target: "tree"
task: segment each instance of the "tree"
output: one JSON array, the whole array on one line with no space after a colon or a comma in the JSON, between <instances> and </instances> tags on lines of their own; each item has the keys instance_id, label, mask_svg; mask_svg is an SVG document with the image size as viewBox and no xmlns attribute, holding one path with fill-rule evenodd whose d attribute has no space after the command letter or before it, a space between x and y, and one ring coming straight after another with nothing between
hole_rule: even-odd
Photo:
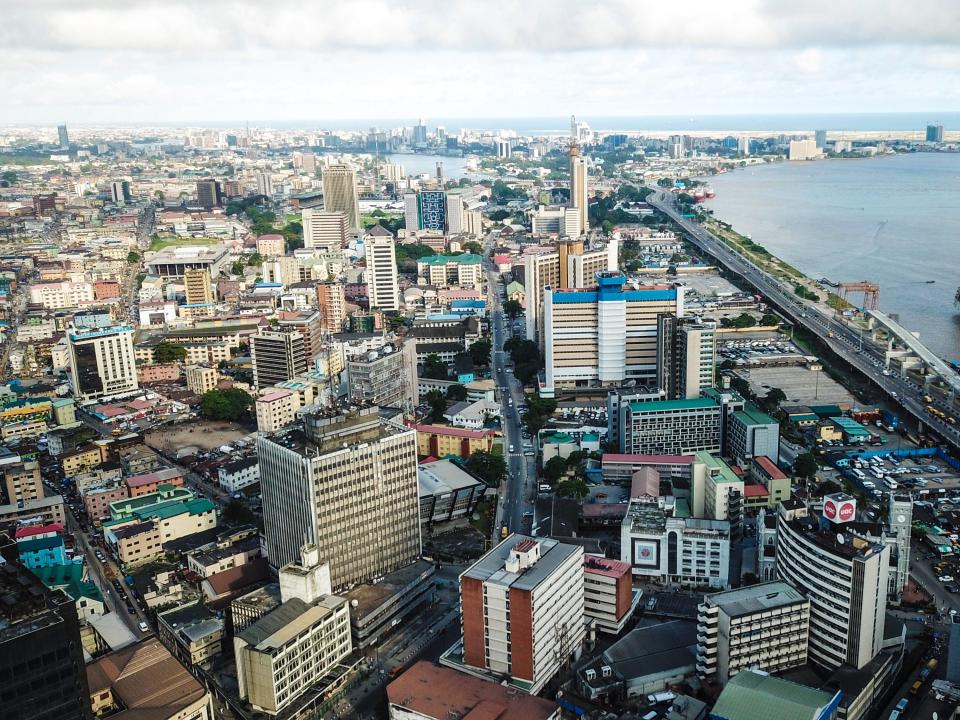
<instances>
[{"instance_id":1,"label":"tree","mask_svg":"<svg viewBox=\"0 0 960 720\"><path fill-rule=\"evenodd\" d=\"M467 390L462 384L455 384L448 387L446 395L447 399L451 401L465 401L467 398Z\"/></svg>"},{"instance_id":2,"label":"tree","mask_svg":"<svg viewBox=\"0 0 960 720\"><path fill-rule=\"evenodd\" d=\"M506 476L507 472L506 462L502 455L484 451L476 451L470 455L465 464L468 470L491 486L497 487Z\"/></svg>"},{"instance_id":3,"label":"tree","mask_svg":"<svg viewBox=\"0 0 960 720\"><path fill-rule=\"evenodd\" d=\"M134 264L139 263L141 259L141 255L132 249L128 254L127 259L128 263Z\"/></svg>"},{"instance_id":4,"label":"tree","mask_svg":"<svg viewBox=\"0 0 960 720\"><path fill-rule=\"evenodd\" d=\"M503 304L503 310L506 315L512 319L515 319L523 313L523 306L517 299L508 299Z\"/></svg>"},{"instance_id":5,"label":"tree","mask_svg":"<svg viewBox=\"0 0 960 720\"><path fill-rule=\"evenodd\" d=\"M589 489L585 481L582 477L568 478L558 483L555 489L555 494L559 497L566 497L581 500L589 494Z\"/></svg>"},{"instance_id":6,"label":"tree","mask_svg":"<svg viewBox=\"0 0 960 720\"><path fill-rule=\"evenodd\" d=\"M751 396L750 385L748 381L741 377L736 376L731 378L730 385L732 389L744 398L748 398Z\"/></svg>"},{"instance_id":7,"label":"tree","mask_svg":"<svg viewBox=\"0 0 960 720\"><path fill-rule=\"evenodd\" d=\"M567 463L566 459L559 456L554 456L545 463L543 469L543 476L552 484L556 483L567 470Z\"/></svg>"},{"instance_id":8,"label":"tree","mask_svg":"<svg viewBox=\"0 0 960 720\"><path fill-rule=\"evenodd\" d=\"M815 476L818 469L818 464L815 456L810 452L800 454L796 457L794 465L794 472L798 477L811 478Z\"/></svg>"},{"instance_id":9,"label":"tree","mask_svg":"<svg viewBox=\"0 0 960 720\"><path fill-rule=\"evenodd\" d=\"M216 389L209 391L202 396L200 406L200 411L203 416L211 419L224 420L240 420L249 417L255 399L246 392L237 388L230 388L222 390Z\"/></svg>"},{"instance_id":10,"label":"tree","mask_svg":"<svg viewBox=\"0 0 960 720\"><path fill-rule=\"evenodd\" d=\"M174 362L182 362L186 359L187 351L183 346L174 344L166 341L161 341L154 349L154 361L159 364Z\"/></svg>"},{"instance_id":11,"label":"tree","mask_svg":"<svg viewBox=\"0 0 960 720\"><path fill-rule=\"evenodd\" d=\"M735 361L727 359L720 363L718 367L722 371L729 371L735 369L736 365Z\"/></svg>"},{"instance_id":12,"label":"tree","mask_svg":"<svg viewBox=\"0 0 960 720\"><path fill-rule=\"evenodd\" d=\"M767 412L773 412L778 408L780 403L787 399L786 395L780 388L770 388L764 398L763 403Z\"/></svg>"},{"instance_id":13,"label":"tree","mask_svg":"<svg viewBox=\"0 0 960 720\"><path fill-rule=\"evenodd\" d=\"M425 397L427 402L430 407L430 421L435 423L443 421L447 406L447 402L443 393L439 389L435 389L428 392Z\"/></svg>"},{"instance_id":14,"label":"tree","mask_svg":"<svg viewBox=\"0 0 960 720\"><path fill-rule=\"evenodd\" d=\"M0 176L0 187L10 187L17 184L18 176L16 172L11 170L6 170Z\"/></svg>"},{"instance_id":15,"label":"tree","mask_svg":"<svg viewBox=\"0 0 960 720\"><path fill-rule=\"evenodd\" d=\"M482 247L479 242L473 241L469 241L463 244L463 249L473 254L482 255L483 251Z\"/></svg>"},{"instance_id":16,"label":"tree","mask_svg":"<svg viewBox=\"0 0 960 720\"><path fill-rule=\"evenodd\" d=\"M256 524L256 517L246 504L237 499L231 499L224 507L221 513L221 519L223 523L230 526L251 525Z\"/></svg>"},{"instance_id":17,"label":"tree","mask_svg":"<svg viewBox=\"0 0 960 720\"><path fill-rule=\"evenodd\" d=\"M490 338L481 338L473 343L469 348L471 358L475 366L480 367L487 367L490 363L490 357L492 348L492 344Z\"/></svg>"},{"instance_id":18,"label":"tree","mask_svg":"<svg viewBox=\"0 0 960 720\"><path fill-rule=\"evenodd\" d=\"M421 377L429 379L449 380L449 373L447 365L437 354L429 354L424 361Z\"/></svg>"},{"instance_id":19,"label":"tree","mask_svg":"<svg viewBox=\"0 0 960 720\"><path fill-rule=\"evenodd\" d=\"M760 320L760 326L774 326L780 324L777 316L771 313L765 313Z\"/></svg>"}]
</instances>

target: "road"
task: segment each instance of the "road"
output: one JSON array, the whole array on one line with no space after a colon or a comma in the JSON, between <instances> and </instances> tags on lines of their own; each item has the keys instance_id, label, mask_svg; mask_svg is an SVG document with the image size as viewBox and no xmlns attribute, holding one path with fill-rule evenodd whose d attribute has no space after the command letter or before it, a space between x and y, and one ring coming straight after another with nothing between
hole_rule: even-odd
<instances>
[{"instance_id":1,"label":"road","mask_svg":"<svg viewBox=\"0 0 960 720\"><path fill-rule=\"evenodd\" d=\"M500 530L505 524L511 532L529 531L532 524L532 515L525 520L524 513L532 513L536 478L535 457L524 457L522 427L519 412L525 399L522 387L509 370L509 354L502 349L508 335L498 285L499 275L489 260L493 242L488 238L485 250L486 258L490 316L492 333L493 375L497 385L499 400L502 406L502 426L508 475L500 489L492 540L495 545L500 539Z\"/></svg>"},{"instance_id":2,"label":"road","mask_svg":"<svg viewBox=\"0 0 960 720\"><path fill-rule=\"evenodd\" d=\"M910 380L887 369L884 354L871 344L863 342L863 332L825 313L816 304L798 297L791 286L771 276L695 222L683 217L675 206L673 196L666 191L654 191L647 199L648 203L671 218L701 250L717 259L726 268L744 278L763 295L768 303L776 306L796 324L819 337L835 354L865 375L881 388L898 404L956 449L960 449L960 428L928 414L922 399L923 388Z\"/></svg>"}]
</instances>

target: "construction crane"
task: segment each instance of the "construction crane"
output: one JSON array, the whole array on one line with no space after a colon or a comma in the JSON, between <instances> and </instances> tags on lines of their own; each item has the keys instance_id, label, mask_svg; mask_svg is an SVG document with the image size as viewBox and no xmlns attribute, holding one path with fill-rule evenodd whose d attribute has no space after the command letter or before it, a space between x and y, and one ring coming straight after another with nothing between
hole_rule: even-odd
<instances>
[{"instance_id":1,"label":"construction crane","mask_svg":"<svg viewBox=\"0 0 960 720\"><path fill-rule=\"evenodd\" d=\"M869 281L859 281L861 282L838 283L837 287L839 291L839 295L844 301L848 301L848 294L852 293L854 294L863 293L863 310L877 310L879 306L880 285Z\"/></svg>"}]
</instances>

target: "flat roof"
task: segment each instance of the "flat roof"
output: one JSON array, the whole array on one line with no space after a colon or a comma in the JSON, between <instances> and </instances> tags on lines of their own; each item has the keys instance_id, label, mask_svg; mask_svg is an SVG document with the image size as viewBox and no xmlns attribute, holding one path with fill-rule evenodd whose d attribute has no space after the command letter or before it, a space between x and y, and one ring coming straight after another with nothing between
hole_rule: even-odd
<instances>
[{"instance_id":1,"label":"flat roof","mask_svg":"<svg viewBox=\"0 0 960 720\"><path fill-rule=\"evenodd\" d=\"M739 673L729 680L713 708L712 715L738 720L768 720L773 717L779 720L813 720L821 715L822 711L838 700L839 691L833 694L818 690L758 671L748 670Z\"/></svg>"},{"instance_id":2,"label":"flat roof","mask_svg":"<svg viewBox=\"0 0 960 720\"><path fill-rule=\"evenodd\" d=\"M582 547L564 544L552 539L544 538L535 538L518 534L511 534L508 538L495 547L466 570L461 577L469 577L483 582L492 581L522 590L533 590L548 577L565 561L571 556L582 552ZM541 548L540 558L532 565L517 573L506 572L505 562L515 547L529 541L540 544Z\"/></svg>"},{"instance_id":3,"label":"flat roof","mask_svg":"<svg viewBox=\"0 0 960 720\"><path fill-rule=\"evenodd\" d=\"M298 598L294 598L284 603L242 631L238 636L259 652L267 652L283 646L305 630L329 615L347 602L344 598L331 595L323 595L312 605L308 605Z\"/></svg>"},{"instance_id":4,"label":"flat roof","mask_svg":"<svg viewBox=\"0 0 960 720\"><path fill-rule=\"evenodd\" d=\"M787 583L780 581L773 581L752 586L712 594L705 596L705 602L710 605L719 606L728 616L735 617L751 614L807 601L799 592Z\"/></svg>"},{"instance_id":5,"label":"flat roof","mask_svg":"<svg viewBox=\"0 0 960 720\"><path fill-rule=\"evenodd\" d=\"M751 425L768 425L777 424L775 420L767 414L762 412L757 407L750 404L745 404L743 409L734 412L734 416L741 420L744 424Z\"/></svg>"},{"instance_id":6,"label":"flat roof","mask_svg":"<svg viewBox=\"0 0 960 720\"><path fill-rule=\"evenodd\" d=\"M715 409L719 410L719 406L712 399L706 398L692 398L694 399L663 400L640 402L629 402L630 411L637 412L651 412L681 410L706 409Z\"/></svg>"},{"instance_id":7,"label":"flat roof","mask_svg":"<svg viewBox=\"0 0 960 720\"><path fill-rule=\"evenodd\" d=\"M603 453L601 463L613 462L622 463L649 464L673 464L692 465L695 460L695 455L653 455L631 454Z\"/></svg>"}]
</instances>

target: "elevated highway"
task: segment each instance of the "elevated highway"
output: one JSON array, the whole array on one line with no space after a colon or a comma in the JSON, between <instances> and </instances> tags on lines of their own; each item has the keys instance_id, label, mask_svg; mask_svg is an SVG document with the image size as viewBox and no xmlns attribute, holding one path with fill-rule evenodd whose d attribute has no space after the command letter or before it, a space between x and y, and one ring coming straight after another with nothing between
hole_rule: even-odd
<instances>
[{"instance_id":1,"label":"elevated highway","mask_svg":"<svg viewBox=\"0 0 960 720\"><path fill-rule=\"evenodd\" d=\"M960 428L929 413L923 400L924 388L903 375L891 372L887 367L885 352L868 341L864 344L864 331L850 326L825 313L815 304L796 296L793 286L770 275L694 221L683 217L669 192L656 190L647 197L648 204L670 217L685 233L690 241L730 271L742 277L795 324L814 334L839 357L869 378L922 424L942 438L955 450L960 450ZM922 346L916 338L906 332L910 339L905 337L900 340L909 348L911 343ZM899 336L905 329L888 326L888 330ZM873 315L883 315L874 310Z\"/></svg>"}]
</instances>

